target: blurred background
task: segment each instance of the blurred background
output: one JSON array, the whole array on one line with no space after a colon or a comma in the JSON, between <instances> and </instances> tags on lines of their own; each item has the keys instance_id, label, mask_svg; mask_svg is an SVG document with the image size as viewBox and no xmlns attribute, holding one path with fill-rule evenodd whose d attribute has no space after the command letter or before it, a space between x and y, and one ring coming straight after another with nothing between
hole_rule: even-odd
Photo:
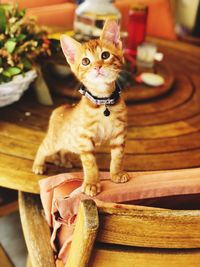
<instances>
[{"instance_id":1,"label":"blurred background","mask_svg":"<svg viewBox=\"0 0 200 267\"><path fill-rule=\"evenodd\" d=\"M109 2L114 2L115 6L118 8L122 15L122 28L127 27L128 21L128 11L133 4L141 3L148 6L149 8L148 28L147 33L155 36L159 35L168 38L174 38L173 29L177 35L184 35L199 36L199 29L200 25L199 20L199 0L129 0L118 0L114 1L106 1ZM73 27L74 15L77 2L81 3L85 1L61 0L31 0L27 1L23 0L1 0L0 3L18 3L19 7L27 9L27 15L35 15L39 24L56 27L63 27L67 30L71 30Z\"/></svg>"}]
</instances>

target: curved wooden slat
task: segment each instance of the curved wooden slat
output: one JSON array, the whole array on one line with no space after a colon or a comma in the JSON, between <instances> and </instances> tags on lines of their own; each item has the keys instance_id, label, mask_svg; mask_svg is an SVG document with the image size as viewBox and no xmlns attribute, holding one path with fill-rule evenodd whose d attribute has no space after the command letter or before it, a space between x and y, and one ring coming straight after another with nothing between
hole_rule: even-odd
<instances>
[{"instance_id":1,"label":"curved wooden slat","mask_svg":"<svg viewBox=\"0 0 200 267\"><path fill-rule=\"evenodd\" d=\"M170 170L190 168L198 168L200 164L200 149L199 148L195 149L189 150L184 151L168 153L149 154L141 155L134 155L134 149L132 154L126 154L124 158L124 168L128 171L151 171L166 170ZM99 167L103 170L108 170L109 166L110 158L110 154L97 154L96 156Z\"/></svg>"},{"instance_id":2,"label":"curved wooden slat","mask_svg":"<svg viewBox=\"0 0 200 267\"><path fill-rule=\"evenodd\" d=\"M142 103L142 109L141 107L141 103L136 103L128 105L128 112L130 116L138 114L147 114L161 112L165 112L163 111L174 109L182 104L187 102L191 99L194 89L188 77L181 73L176 75L175 81L175 85L173 87L172 91L168 94L154 101L149 101Z\"/></svg>"},{"instance_id":3,"label":"curved wooden slat","mask_svg":"<svg viewBox=\"0 0 200 267\"><path fill-rule=\"evenodd\" d=\"M70 255L77 255L77 259L76 263L67 262L66 266L76 266L81 267L90 266L101 267L114 266L123 267L127 266L146 267L165 267L170 266L174 267L181 266L198 266L200 258L200 235L199 231L200 221L200 211L189 211L171 210L129 205L112 205L101 203L98 208L100 225L94 247L91 254L90 260L88 265L78 260L82 257L89 257L91 249L90 247L88 254L86 250L77 251L77 244L82 244L82 240L87 243L87 235L83 232L84 222L82 212L83 207L79 209L78 216L78 220L75 226L75 233L72 240L72 245L70 251ZM91 203L94 204L93 200L87 200L87 204ZM93 217L88 212L86 216L89 216L91 221ZM90 244L90 239L88 239L88 247ZM80 204L83 205L84 201Z\"/></svg>"},{"instance_id":4,"label":"curved wooden slat","mask_svg":"<svg viewBox=\"0 0 200 267\"><path fill-rule=\"evenodd\" d=\"M171 167L172 171L165 171L165 172L171 175L172 177L176 175L175 171L177 166L183 166L184 163L186 167L194 166L195 163L198 168L176 170L178 172L184 172L188 174L194 172L199 173L200 149L190 151L174 153L141 155L135 155L133 160L132 155L126 155L125 160L125 168L130 171L134 171L139 170L140 172L135 172L134 176L136 177L141 175L141 170L149 170L142 173L147 176L153 173L154 177L159 179L160 171L164 171L164 168L167 166L169 170ZM71 171L78 171L78 169L69 169L58 167L54 165L48 165L48 170L46 175L37 175L33 174L31 170L32 166L32 161L16 157L0 154L1 159L0 164L0 186L18 190L26 192L39 193L39 180L49 176ZM109 165L109 155L105 154L98 154L97 158L99 162L99 166L103 169L108 169ZM159 171L154 171L156 169ZM187 161L184 159L187 158ZM6 167L9 166L10 168Z\"/></svg>"},{"instance_id":5,"label":"curved wooden slat","mask_svg":"<svg viewBox=\"0 0 200 267\"><path fill-rule=\"evenodd\" d=\"M128 210L125 205L124 208L119 207L113 208L99 208L100 218L100 228L97 236L97 240L104 243L120 244L132 246L158 248L200 248L200 234L199 230L200 222L200 211L196 210L192 211L166 210L150 209L143 208L143 210L134 209L134 205Z\"/></svg>"},{"instance_id":6,"label":"curved wooden slat","mask_svg":"<svg viewBox=\"0 0 200 267\"><path fill-rule=\"evenodd\" d=\"M32 161L2 154L0 156L1 157L0 164L0 186L1 186L22 191L30 192L35 193L39 193L39 188L38 181L43 177L34 174L31 172L32 162Z\"/></svg>"},{"instance_id":7,"label":"curved wooden slat","mask_svg":"<svg viewBox=\"0 0 200 267\"><path fill-rule=\"evenodd\" d=\"M80 203L77 220L76 221L76 225L75 230L73 234L73 237L69 254L67 262L67 266L70 267L84 267L88 266L88 264L93 247L99 225L98 213L96 205L94 201L92 200L85 200Z\"/></svg>"},{"instance_id":8,"label":"curved wooden slat","mask_svg":"<svg viewBox=\"0 0 200 267\"><path fill-rule=\"evenodd\" d=\"M32 266L35 267L55 267L55 261L53 251L50 244L50 229L42 213L42 209L41 202L39 196L27 193L19 192L19 204L20 216L25 239Z\"/></svg>"},{"instance_id":9,"label":"curved wooden slat","mask_svg":"<svg viewBox=\"0 0 200 267\"><path fill-rule=\"evenodd\" d=\"M126 143L126 149L125 147L126 154L143 154L147 154L162 153L176 152L183 151L198 148L200 143L200 132L199 127L195 127L191 125L198 125L198 120L200 116L197 116L197 118L194 118L187 123L166 124L161 126L143 127L142 128L132 127L129 128L130 133L128 135L128 139ZM0 134L0 153L4 153L15 156L28 159L33 160L39 145L45 133L28 129L18 126L7 123L5 123L1 129L1 122L0 124L1 131ZM110 153L110 147L105 145L97 148L97 153ZM18 133L15 137L15 130Z\"/></svg>"},{"instance_id":10,"label":"curved wooden slat","mask_svg":"<svg viewBox=\"0 0 200 267\"><path fill-rule=\"evenodd\" d=\"M110 266L121 267L131 266L138 267L171 267L184 266L191 267L198 266L200 261L200 250L170 250L146 249L126 248L116 249L114 248L108 249L104 243L104 247L99 248L95 248L90 261L90 267L106 267Z\"/></svg>"},{"instance_id":11,"label":"curved wooden slat","mask_svg":"<svg viewBox=\"0 0 200 267\"><path fill-rule=\"evenodd\" d=\"M46 175L37 175L33 173L32 172L32 166L33 162L34 161L23 158L2 154L0 152L0 186L8 188L26 192L35 193L39 194L39 180L47 177L48 176L55 175L59 173L66 172L66 168L56 167L58 166L52 165L50 166Z\"/></svg>"},{"instance_id":12,"label":"curved wooden slat","mask_svg":"<svg viewBox=\"0 0 200 267\"><path fill-rule=\"evenodd\" d=\"M193 73L190 76L190 82L193 86L194 90L193 94L189 101L180 105L174 109L168 110L164 112L157 112L155 117L155 114L139 114L136 116L134 116L134 112L130 112L129 115L129 125L136 125L140 126L155 125L170 123L191 118L196 115L200 113L200 82L197 74ZM141 108L142 110L142 106L141 104ZM187 75L186 72L185 75Z\"/></svg>"}]
</instances>

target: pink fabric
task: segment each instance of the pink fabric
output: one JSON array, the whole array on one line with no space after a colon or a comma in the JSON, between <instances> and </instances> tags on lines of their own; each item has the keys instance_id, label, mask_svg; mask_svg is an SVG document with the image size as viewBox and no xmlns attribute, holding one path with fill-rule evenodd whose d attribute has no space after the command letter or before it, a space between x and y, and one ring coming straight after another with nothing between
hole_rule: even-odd
<instances>
[{"instance_id":1,"label":"pink fabric","mask_svg":"<svg viewBox=\"0 0 200 267\"><path fill-rule=\"evenodd\" d=\"M157 172L133 172L129 174L131 178L129 182L122 184L116 184L110 181L110 176L108 172L101 172L100 175L102 192L93 198L98 206L107 205L116 205L113 203L121 203L162 197L198 194L200 193L200 168L196 168L194 169L189 169L173 171ZM53 248L57 253L59 258L66 262L74 227L74 223L80 201L89 197L82 193L80 188L83 177L83 173L67 173L61 174L40 180L41 199L44 209L46 218L50 227L52 227L51 243Z\"/></svg>"}]
</instances>

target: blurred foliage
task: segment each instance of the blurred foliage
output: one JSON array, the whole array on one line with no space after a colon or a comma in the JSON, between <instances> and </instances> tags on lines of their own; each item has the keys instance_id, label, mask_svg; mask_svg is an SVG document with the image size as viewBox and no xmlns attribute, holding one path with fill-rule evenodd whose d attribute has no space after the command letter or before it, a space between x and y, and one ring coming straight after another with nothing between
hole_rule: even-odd
<instances>
[{"instance_id":1,"label":"blurred foliage","mask_svg":"<svg viewBox=\"0 0 200 267\"><path fill-rule=\"evenodd\" d=\"M2 83L11 81L15 75L22 74L27 71L33 68L36 61L40 57L47 56L51 56L51 54L59 50L59 42L55 40L48 39L48 35L47 30L43 27L39 27L36 23L35 18L31 17L25 16L25 10L19 10L17 6L10 5L6 4L0 4L0 84Z\"/></svg>"}]
</instances>

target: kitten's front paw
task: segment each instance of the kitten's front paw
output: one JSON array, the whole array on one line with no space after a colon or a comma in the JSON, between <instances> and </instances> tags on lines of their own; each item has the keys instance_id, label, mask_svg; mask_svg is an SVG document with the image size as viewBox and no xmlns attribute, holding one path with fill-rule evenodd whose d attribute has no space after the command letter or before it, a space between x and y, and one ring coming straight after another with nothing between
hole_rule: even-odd
<instances>
[{"instance_id":1,"label":"kitten's front paw","mask_svg":"<svg viewBox=\"0 0 200 267\"><path fill-rule=\"evenodd\" d=\"M93 184L84 182L82 186L82 192L89 196L93 197L94 196L98 194L98 192L99 194L101 190L100 185L100 183Z\"/></svg>"},{"instance_id":2,"label":"kitten's front paw","mask_svg":"<svg viewBox=\"0 0 200 267\"><path fill-rule=\"evenodd\" d=\"M121 172L120 172L116 174L111 174L111 180L116 183L123 183L127 182L130 178L128 173L123 171Z\"/></svg>"},{"instance_id":3,"label":"kitten's front paw","mask_svg":"<svg viewBox=\"0 0 200 267\"><path fill-rule=\"evenodd\" d=\"M43 174L45 172L46 168L46 166L44 165L34 164L32 170L33 173L38 174Z\"/></svg>"}]
</instances>

